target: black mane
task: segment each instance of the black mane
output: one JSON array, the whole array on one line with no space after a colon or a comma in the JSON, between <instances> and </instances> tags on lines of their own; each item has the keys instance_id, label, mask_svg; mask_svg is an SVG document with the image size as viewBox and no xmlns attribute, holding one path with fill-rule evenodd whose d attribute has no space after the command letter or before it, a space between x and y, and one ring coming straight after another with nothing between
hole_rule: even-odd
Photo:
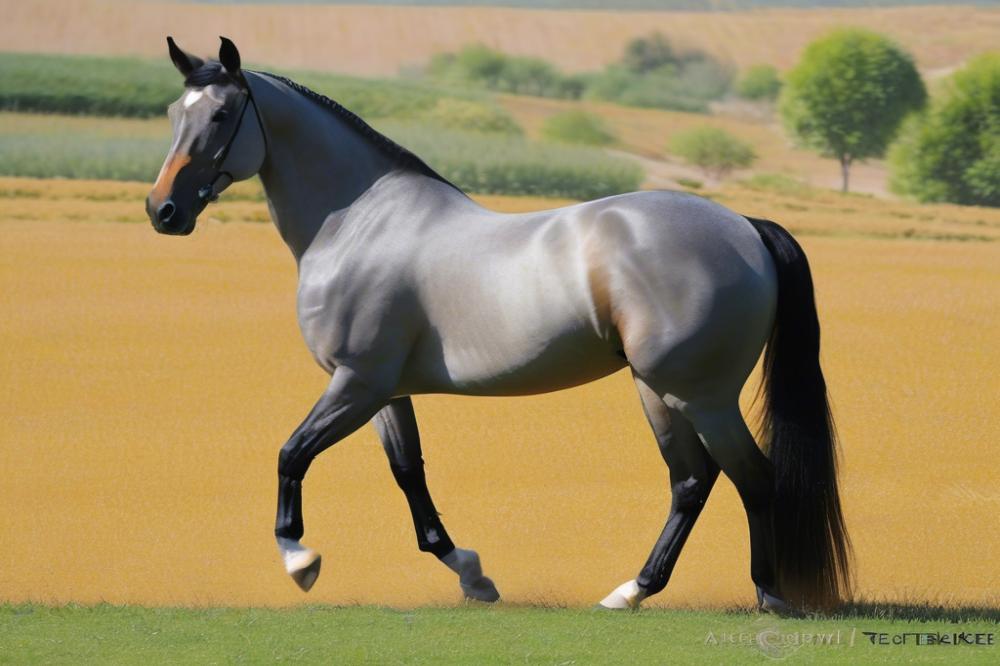
<instances>
[{"instance_id":1,"label":"black mane","mask_svg":"<svg viewBox=\"0 0 1000 666\"><path fill-rule=\"evenodd\" d=\"M395 165L410 169L446 184L462 193L462 189L442 176L428 165L418 156L379 132L357 115L332 99L310 89L285 77L271 73L254 71L253 73L275 79L334 113L391 159ZM205 62L202 66L188 74L185 80L185 87L203 87L214 84L239 83L219 62L214 60Z\"/></svg>"}]
</instances>

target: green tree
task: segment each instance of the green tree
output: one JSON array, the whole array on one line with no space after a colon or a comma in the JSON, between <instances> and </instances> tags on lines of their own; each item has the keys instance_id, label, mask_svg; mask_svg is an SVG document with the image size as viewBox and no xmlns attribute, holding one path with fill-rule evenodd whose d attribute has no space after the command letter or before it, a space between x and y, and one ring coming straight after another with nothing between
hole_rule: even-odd
<instances>
[{"instance_id":1,"label":"green tree","mask_svg":"<svg viewBox=\"0 0 1000 666\"><path fill-rule=\"evenodd\" d=\"M655 32L648 36L634 39L627 44L622 60L622 65L628 70L634 73L641 74L653 71L667 65L673 65L678 63L680 59L662 33Z\"/></svg>"},{"instance_id":2,"label":"green tree","mask_svg":"<svg viewBox=\"0 0 1000 666\"><path fill-rule=\"evenodd\" d=\"M936 98L927 113L908 122L900 139L890 151L893 190L923 201L949 201L962 204L1000 206L1000 52L982 55L970 62L948 81L940 98Z\"/></svg>"},{"instance_id":3,"label":"green tree","mask_svg":"<svg viewBox=\"0 0 1000 666\"><path fill-rule=\"evenodd\" d=\"M757 158L752 147L723 129L705 126L679 133L670 142L670 151L681 157L687 162L701 168L705 173L718 179L723 178L736 168L747 167Z\"/></svg>"},{"instance_id":4,"label":"green tree","mask_svg":"<svg viewBox=\"0 0 1000 666\"><path fill-rule=\"evenodd\" d=\"M778 72L773 66L764 64L751 66L743 73L737 85L737 93L742 97L747 99L772 101L776 99L781 89L782 85Z\"/></svg>"},{"instance_id":5,"label":"green tree","mask_svg":"<svg viewBox=\"0 0 1000 666\"><path fill-rule=\"evenodd\" d=\"M896 135L903 120L911 112L923 107L927 96L924 85L910 55L883 36L861 29L840 29L810 44L798 65L788 73L781 97L780 110L787 129L803 143L839 160L841 167L843 192L848 190L850 168L853 161L882 156Z\"/></svg>"}]
</instances>

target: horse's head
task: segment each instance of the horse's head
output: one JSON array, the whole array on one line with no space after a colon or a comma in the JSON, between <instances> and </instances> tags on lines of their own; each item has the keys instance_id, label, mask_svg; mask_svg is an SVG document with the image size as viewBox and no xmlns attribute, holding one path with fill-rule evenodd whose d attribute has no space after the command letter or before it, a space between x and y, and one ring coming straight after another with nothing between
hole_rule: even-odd
<instances>
[{"instance_id":1,"label":"horse's head","mask_svg":"<svg viewBox=\"0 0 1000 666\"><path fill-rule=\"evenodd\" d=\"M147 212L155 229L163 234L186 235L193 231L198 214L232 182L249 178L260 169L266 154L266 140L256 104L240 66L240 55L235 45L223 36L218 61L204 61L185 52L167 37L171 60L185 79L185 93L167 109L173 128L173 142L146 203Z\"/></svg>"}]
</instances>

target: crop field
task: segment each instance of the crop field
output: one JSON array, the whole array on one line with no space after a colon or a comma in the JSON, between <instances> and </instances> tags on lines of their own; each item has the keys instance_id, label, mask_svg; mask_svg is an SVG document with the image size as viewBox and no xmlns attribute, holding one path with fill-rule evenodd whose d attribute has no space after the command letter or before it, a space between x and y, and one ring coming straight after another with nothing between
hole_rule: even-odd
<instances>
[{"instance_id":1,"label":"crop field","mask_svg":"<svg viewBox=\"0 0 1000 666\"><path fill-rule=\"evenodd\" d=\"M921 68L931 70L954 67L972 55L995 47L1000 23L1000 9L942 2L940 6L831 8L808 10L777 8L743 11L679 12L539 10L485 7L411 7L308 5L294 7L263 4L193 4L161 1L79 0L69 4L60 0L0 0L0 42L5 50L35 52L41 47L54 52L165 56L164 35L171 34L197 53L217 48L217 35L225 34L239 43L254 43L253 53L244 53L245 59L285 66L370 75L394 75L402 68L424 65L434 53L455 50L469 43L481 42L509 53L542 57L569 71L595 70L618 58L628 40L658 30L679 46L701 49L740 67L769 62L784 70L792 65L806 44L836 25L864 26L891 36L914 53Z\"/></svg>"},{"instance_id":2,"label":"crop field","mask_svg":"<svg viewBox=\"0 0 1000 666\"><path fill-rule=\"evenodd\" d=\"M207 211L193 237L182 239L157 236L142 219L143 184L0 178L0 297L5 315L0 327L2 496L0 588L8 602L219 606L327 604L453 605L460 595L450 572L415 549L408 513L372 431L366 428L323 455L313 467L306 488L307 542L325 553L323 576L307 598L283 574L271 536L277 450L326 385L300 339L294 315L295 267L260 203L251 183ZM1000 279L997 211L947 206L918 206L830 194L808 198L735 186L716 197L735 209L777 218L798 232L814 264L824 336L824 358L843 445L843 496L857 556L857 598L887 602L996 607L1000 581L989 554L1000 548L998 477L993 465L1000 328L995 299ZM666 475L626 373L593 384L544 396L502 399L425 396L415 399L432 491L456 542L478 550L509 604L588 606L638 571L663 522L668 502ZM665 593L651 601L653 607L747 607L752 601L745 520L731 484L719 483ZM484 204L513 211L562 202L491 197Z\"/></svg>"}]
</instances>

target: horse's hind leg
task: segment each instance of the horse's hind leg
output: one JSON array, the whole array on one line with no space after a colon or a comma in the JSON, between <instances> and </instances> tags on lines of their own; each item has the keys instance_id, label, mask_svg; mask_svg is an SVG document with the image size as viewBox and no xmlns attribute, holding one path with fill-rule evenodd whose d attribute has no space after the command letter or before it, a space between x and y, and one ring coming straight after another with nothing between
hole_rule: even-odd
<instances>
[{"instance_id":1,"label":"horse's hind leg","mask_svg":"<svg viewBox=\"0 0 1000 666\"><path fill-rule=\"evenodd\" d=\"M783 612L789 609L778 595L776 587L776 562L773 517L774 479L773 465L757 446L734 400L732 406L703 408L696 404L688 405L684 412L691 420L699 436L712 457L734 484L740 496L748 517L751 551L751 578L757 587L758 603L762 608Z\"/></svg>"},{"instance_id":2,"label":"horse's hind leg","mask_svg":"<svg viewBox=\"0 0 1000 666\"><path fill-rule=\"evenodd\" d=\"M374 423L385 449L394 478L406 497L414 523L419 550L433 554L459 575L460 584L465 597L482 601L493 602L499 600L499 594L491 580L483 575L478 555L473 551L456 548L447 533L435 508L426 484L418 429L410 398L404 397L393 400L376 415Z\"/></svg>"},{"instance_id":3,"label":"horse's hind leg","mask_svg":"<svg viewBox=\"0 0 1000 666\"><path fill-rule=\"evenodd\" d=\"M636 608L642 600L661 591L666 585L686 540L699 516L719 473L719 468L707 453L690 422L675 410L668 408L661 398L640 378L634 375L644 411L656 438L660 452L669 469L672 498L670 512L664 528L645 565L636 579L620 586L601 602L602 606L615 609Z\"/></svg>"}]
</instances>

